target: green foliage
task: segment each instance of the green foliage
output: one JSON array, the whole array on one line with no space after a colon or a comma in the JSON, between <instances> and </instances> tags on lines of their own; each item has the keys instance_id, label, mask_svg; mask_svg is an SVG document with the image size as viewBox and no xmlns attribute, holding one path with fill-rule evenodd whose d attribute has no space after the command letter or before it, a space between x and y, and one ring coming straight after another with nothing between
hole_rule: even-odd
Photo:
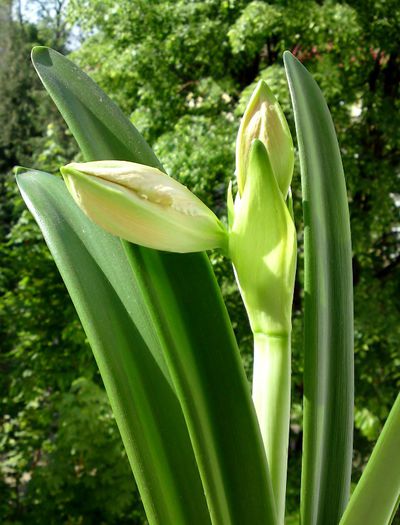
<instances>
[{"instance_id":1,"label":"green foliage","mask_svg":"<svg viewBox=\"0 0 400 525\"><path fill-rule=\"evenodd\" d=\"M350 200L355 290L356 433L355 438L354 473L357 480L400 386L398 341L400 336L399 311L400 254L398 209L393 197L399 195L398 177L400 142L400 76L400 8L397 0L261 2L244 0L159 2L96 0L81 2L69 1L69 22L77 21L83 32L81 44L72 56L115 99L154 146L167 171L197 193L220 216L225 213L226 184L234 175L234 142L245 99L259 77L267 80L293 125L281 59L283 50L291 49L316 78L328 100L338 134ZM23 441L15 437L0 454L14 454L19 479L49 435L56 437L60 427L46 423L56 411L55 394L69 392L72 382L80 376L99 384L90 354L64 288L32 221L22 209L18 195L2 174L1 179L0 291L2 304L0 316L1 370L2 425L5 413L17 419L17 429L27 421L29 431ZM39 91L28 59L28 49L37 39L34 28L26 24L27 42L23 46L15 36L12 57L2 54L0 62L0 168L3 174L15 163L39 166L50 172L74 158L76 147ZM298 314L302 301L298 285L295 291L293 398L298 411L292 414L289 508L298 508L298 460L301 450L302 347L302 324ZM211 256L248 370L251 364L249 328L232 276L230 264L216 253ZM16 507L4 511L4 501L19 499L20 509L35 507L24 488L18 491L6 483L0 509L7 518ZM30 401L44 393L30 393L36 381L46 393L48 412L26 408ZM296 172L293 184L296 222L301 227L299 176ZM38 506L42 506L42 522L46 522L46 491L41 491ZM298 283L303 282L301 235ZM0 38L7 36L8 17L4 18ZM99 506L95 521L105 519ZM24 370L33 370L33 374L23 379ZM115 485L109 487L111 499L116 492Z\"/></svg>"},{"instance_id":2,"label":"green foliage","mask_svg":"<svg viewBox=\"0 0 400 525\"><path fill-rule=\"evenodd\" d=\"M0 106L0 169L4 170L8 167L7 162L14 163L19 159L29 159L33 153L32 144L24 139L28 137L40 134L39 124L35 118L37 113L32 86L38 85L28 59L32 43L37 41L37 32L35 27L27 25L22 28L15 23L7 22L7 18L0 18L0 47L3 51L0 63L0 91L2 95L2 102Z\"/></svg>"},{"instance_id":3,"label":"green foliage","mask_svg":"<svg viewBox=\"0 0 400 525\"><path fill-rule=\"evenodd\" d=\"M204 79L210 78L215 82L230 82L230 71L234 65L229 62L230 53L229 44L224 37L234 16L234 11L226 1L210 0L203 2L187 2L183 0L176 2L138 2L137 6L127 0L120 2L70 2L70 12L72 20L79 21L80 26L90 34L94 26L99 30L88 38L73 58L87 67L94 80L99 81L105 91L111 93L123 110L129 114L140 103L141 111L134 114L140 115L141 129L147 138L152 140L163 131L171 127L192 105L190 93L196 98L204 92ZM110 60L104 64L103 56L109 56Z\"/></svg>"},{"instance_id":4,"label":"green foliage","mask_svg":"<svg viewBox=\"0 0 400 525\"><path fill-rule=\"evenodd\" d=\"M158 156L163 159L163 165L167 171L190 189L221 217L226 216L225 195L227 185L231 177L233 178L234 162L235 127L232 122L234 116L229 112L225 112L213 118L203 115L188 115L181 118L171 131L163 134L155 144L154 148Z\"/></svg>"},{"instance_id":5,"label":"green foliage","mask_svg":"<svg viewBox=\"0 0 400 525\"><path fill-rule=\"evenodd\" d=\"M46 518L46 523L81 523L84 516L96 516L100 509L104 520L108 523L125 523L128 517L131 524L137 512L132 494L132 476L121 445L119 433L110 412L107 398L103 389L84 377L73 380L69 390L62 394L54 395L46 392L31 400L15 418L7 417L4 427L4 438L11 446L14 439L19 443L19 454L15 449L5 456L2 466L7 484L4 491L9 507L3 510L2 517L5 523L15 523L15 519L41 525ZM33 459L26 464L26 450L34 442L37 448L30 450ZM113 498L109 498L111 486L119 487ZM53 430L43 442L41 438L49 427Z\"/></svg>"},{"instance_id":6,"label":"green foliage","mask_svg":"<svg viewBox=\"0 0 400 525\"><path fill-rule=\"evenodd\" d=\"M283 11L282 7L269 4L262 1L257 0L250 3L246 7L230 29L228 35L232 50L235 55L241 53L245 55L247 60L254 60L264 46L266 41L266 36L269 39L279 33L282 26Z\"/></svg>"}]
</instances>

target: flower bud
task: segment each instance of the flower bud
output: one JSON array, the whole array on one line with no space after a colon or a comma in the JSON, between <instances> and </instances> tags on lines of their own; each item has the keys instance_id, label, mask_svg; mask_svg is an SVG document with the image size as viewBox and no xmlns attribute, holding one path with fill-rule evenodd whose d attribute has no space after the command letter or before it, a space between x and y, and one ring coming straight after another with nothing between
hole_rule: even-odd
<instances>
[{"instance_id":1,"label":"flower bud","mask_svg":"<svg viewBox=\"0 0 400 525\"><path fill-rule=\"evenodd\" d=\"M249 318L252 331L273 335L287 335L291 329L291 314L296 264L296 233L294 223L277 182L264 144L259 140L255 140L250 147L246 181L241 197L235 200L233 223L230 231L229 244L229 251L234 267L239 286Z\"/></svg>"},{"instance_id":2,"label":"flower bud","mask_svg":"<svg viewBox=\"0 0 400 525\"><path fill-rule=\"evenodd\" d=\"M134 243L155 249L181 253L202 251L217 248L226 248L227 236L224 226L209 208L184 186L158 169L135 163L119 161L99 161L84 163L72 163L60 169L70 194L88 217L112 234Z\"/></svg>"},{"instance_id":3,"label":"flower bud","mask_svg":"<svg viewBox=\"0 0 400 525\"><path fill-rule=\"evenodd\" d=\"M282 195L286 198L293 173L294 157L293 143L287 121L277 100L265 82L261 79L256 87L247 106L241 122L236 143L236 174L238 182L239 194L242 196L246 182L250 147L254 139L260 139L266 148L272 169Z\"/></svg>"}]
</instances>

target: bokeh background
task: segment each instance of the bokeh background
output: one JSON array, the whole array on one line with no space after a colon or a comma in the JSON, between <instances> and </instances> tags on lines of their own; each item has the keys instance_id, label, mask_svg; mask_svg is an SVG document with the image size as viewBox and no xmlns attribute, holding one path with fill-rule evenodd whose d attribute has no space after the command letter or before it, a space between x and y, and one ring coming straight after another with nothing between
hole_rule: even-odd
<instances>
[{"instance_id":1,"label":"bokeh background","mask_svg":"<svg viewBox=\"0 0 400 525\"><path fill-rule=\"evenodd\" d=\"M153 0L0 0L0 522L4 524L56 525L107 524L142 524L146 521L122 445L92 354L65 288L38 229L19 196L11 170L15 164L41 169L57 174L59 166L80 158L76 145L37 78L29 59L32 45L48 45L70 56L115 100L152 145L168 171L203 199L221 218L226 216L225 198L228 181L234 178L234 144L241 114L257 79L265 79L281 102L293 131L293 120L282 62L282 52L289 48L316 77L331 109L341 147L348 188L354 257L356 396L355 400L354 481L358 479L400 387L400 216L399 164L400 160L400 2L393 0L310 1L186 0L157 1ZM292 185L300 247L299 265L294 303L293 362L293 397L288 498L289 523L295 523L299 497L302 426L302 226L300 181L297 164ZM251 367L251 336L229 262L213 252L211 258L233 322L249 378Z\"/></svg>"}]
</instances>

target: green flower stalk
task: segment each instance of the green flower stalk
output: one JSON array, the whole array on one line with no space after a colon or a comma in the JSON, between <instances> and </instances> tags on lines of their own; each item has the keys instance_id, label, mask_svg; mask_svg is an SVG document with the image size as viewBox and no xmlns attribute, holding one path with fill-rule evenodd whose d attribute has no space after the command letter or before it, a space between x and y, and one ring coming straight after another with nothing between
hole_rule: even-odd
<instances>
[{"instance_id":1,"label":"green flower stalk","mask_svg":"<svg viewBox=\"0 0 400 525\"><path fill-rule=\"evenodd\" d=\"M182 253L202 251L216 248L227 249L227 233L224 226L209 208L184 186L156 168L130 162L105 160L85 163L72 163L60 169L70 194L88 217L109 232L133 243L160 250Z\"/></svg>"},{"instance_id":2,"label":"green flower stalk","mask_svg":"<svg viewBox=\"0 0 400 525\"><path fill-rule=\"evenodd\" d=\"M234 203L229 189L228 202L230 228L229 249L239 287L247 312L254 340L253 399L267 456L272 482L279 525L283 525L284 521L290 406L291 351L290 346L291 318L296 262L296 232L291 213L286 203L293 169L293 145L284 115L277 102L265 83L260 82L251 99L240 128L237 143L237 174L239 191Z\"/></svg>"}]
</instances>

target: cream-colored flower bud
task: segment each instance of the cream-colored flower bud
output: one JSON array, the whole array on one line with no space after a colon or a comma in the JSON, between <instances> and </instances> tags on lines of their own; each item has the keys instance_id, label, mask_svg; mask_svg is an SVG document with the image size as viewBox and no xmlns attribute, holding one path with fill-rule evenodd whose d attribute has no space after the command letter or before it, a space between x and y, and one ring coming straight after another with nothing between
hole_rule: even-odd
<instances>
[{"instance_id":1,"label":"cream-colored flower bud","mask_svg":"<svg viewBox=\"0 0 400 525\"><path fill-rule=\"evenodd\" d=\"M238 182L239 194L242 196L246 182L250 147L253 140L260 139L266 148L273 172L282 194L286 198L293 174L294 154L292 137L285 117L279 104L272 92L264 81L260 80L256 87L247 106L241 122L236 143L236 174Z\"/></svg>"},{"instance_id":2,"label":"cream-colored flower bud","mask_svg":"<svg viewBox=\"0 0 400 525\"><path fill-rule=\"evenodd\" d=\"M227 248L227 234L223 225L211 210L199 199L184 186L158 169L135 163L120 161L99 161L83 163L72 163L60 169L70 194L88 217L109 232L133 243L160 250L182 253L202 251L217 248Z\"/></svg>"}]
</instances>

